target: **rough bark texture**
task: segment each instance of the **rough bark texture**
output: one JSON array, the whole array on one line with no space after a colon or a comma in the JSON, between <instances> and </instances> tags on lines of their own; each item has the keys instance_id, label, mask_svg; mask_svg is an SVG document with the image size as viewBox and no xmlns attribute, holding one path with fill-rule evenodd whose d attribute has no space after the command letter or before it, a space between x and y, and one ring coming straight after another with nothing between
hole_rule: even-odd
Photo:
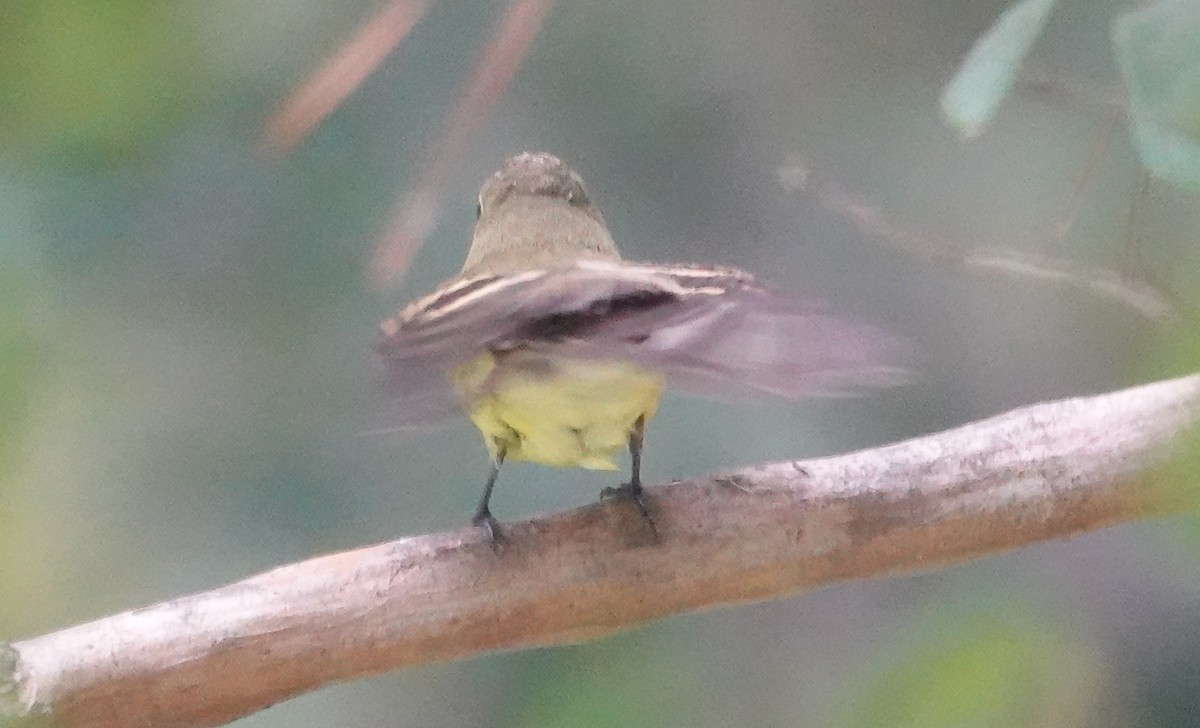
<instances>
[{"instance_id":1,"label":"rough bark texture","mask_svg":"<svg viewBox=\"0 0 1200 728\"><path fill-rule=\"evenodd\" d=\"M774 597L833 582L931 568L1185 507L1181 499L1170 497L1155 469L1178 448L1178 436L1200 413L1200 374L1102 396L1035 405L939 434L850 455L764 465L649 489L659 536L657 542L629 504L617 500L507 526L508 545L494 553L473 529L409 538L285 566L224 587L0 647L0 704L19 714L48 713L62 726L208 726L221 724L324 684L374 672L506 649L584 641L670 614Z\"/></svg>"}]
</instances>

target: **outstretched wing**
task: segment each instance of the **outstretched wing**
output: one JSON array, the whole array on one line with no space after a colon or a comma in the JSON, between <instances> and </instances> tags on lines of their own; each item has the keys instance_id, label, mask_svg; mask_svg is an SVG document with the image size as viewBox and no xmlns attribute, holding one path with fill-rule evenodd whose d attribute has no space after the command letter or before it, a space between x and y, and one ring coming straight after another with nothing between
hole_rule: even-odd
<instances>
[{"instance_id":1,"label":"outstretched wing","mask_svg":"<svg viewBox=\"0 0 1200 728\"><path fill-rule=\"evenodd\" d=\"M759 285L750 274L734 269L590 261L579 261L568 267L457 280L407 307L382 325L380 347L388 372L389 392L402 423L421 424L454 412L454 398L445 373L486 350L500 351L520 347L544 351L547 355L603 359L628 359L664 373L672 386L708 396L727 397L752 393L789 397L842 394L866 386L891 386L903 380L904 347L895 339L870 326L834 316L820 306Z\"/></svg>"},{"instance_id":2,"label":"outstretched wing","mask_svg":"<svg viewBox=\"0 0 1200 728\"><path fill-rule=\"evenodd\" d=\"M644 328L649 335L638 347L637 360L665 372L674 387L708 396L723 397L751 394L768 394L792 399L811 396L843 396L865 388L881 388L903 384L909 375L904 363L910 358L907 344L875 327L833 313L824 304L760 285L746 272L730 269L712 269L663 266L661 274L670 276L687 291L675 309L656 321L651 315L628 321L629 326ZM617 330L626 327L626 322L617 322Z\"/></svg>"}]
</instances>

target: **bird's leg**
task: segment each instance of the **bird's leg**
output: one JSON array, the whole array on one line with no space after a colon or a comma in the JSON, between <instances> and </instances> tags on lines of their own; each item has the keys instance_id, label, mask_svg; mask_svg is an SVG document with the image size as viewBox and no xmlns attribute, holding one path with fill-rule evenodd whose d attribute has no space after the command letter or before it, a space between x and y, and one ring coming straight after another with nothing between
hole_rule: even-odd
<instances>
[{"instance_id":1,"label":"bird's leg","mask_svg":"<svg viewBox=\"0 0 1200 728\"><path fill-rule=\"evenodd\" d=\"M632 464L630 481L617 487L605 488L601 494L601 499L605 500L618 497L626 497L633 503L651 530L656 532L654 521L650 514L645 502L644 493L640 475L641 457L644 441L645 415L638 417L629 434L628 443Z\"/></svg>"},{"instance_id":2,"label":"bird's leg","mask_svg":"<svg viewBox=\"0 0 1200 728\"><path fill-rule=\"evenodd\" d=\"M483 529L490 544L495 547L497 543L503 540L499 525L490 512L490 498L506 453L502 445L497 451L493 461L491 471L487 480L484 491L472 519L472 524Z\"/></svg>"},{"instance_id":3,"label":"bird's leg","mask_svg":"<svg viewBox=\"0 0 1200 728\"><path fill-rule=\"evenodd\" d=\"M642 448L643 450L645 420L644 416L639 416L629 434L628 446L631 454L631 478L627 486L630 494L640 505L643 491L640 475ZM646 511L643 505L642 510Z\"/></svg>"}]
</instances>

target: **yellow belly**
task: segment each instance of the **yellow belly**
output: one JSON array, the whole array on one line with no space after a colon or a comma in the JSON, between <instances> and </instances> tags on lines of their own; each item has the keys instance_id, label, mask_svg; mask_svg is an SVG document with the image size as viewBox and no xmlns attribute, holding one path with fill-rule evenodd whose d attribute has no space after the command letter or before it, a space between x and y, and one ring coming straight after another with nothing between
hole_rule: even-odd
<instances>
[{"instance_id":1,"label":"yellow belly","mask_svg":"<svg viewBox=\"0 0 1200 728\"><path fill-rule=\"evenodd\" d=\"M554 466L609 470L617 469L612 457L626 447L631 430L639 417L652 418L665 385L661 375L626 361L551 359L524 350L495 354L487 352L450 373L450 377L471 418L482 434L493 460L503 451L505 459L531 461Z\"/></svg>"}]
</instances>

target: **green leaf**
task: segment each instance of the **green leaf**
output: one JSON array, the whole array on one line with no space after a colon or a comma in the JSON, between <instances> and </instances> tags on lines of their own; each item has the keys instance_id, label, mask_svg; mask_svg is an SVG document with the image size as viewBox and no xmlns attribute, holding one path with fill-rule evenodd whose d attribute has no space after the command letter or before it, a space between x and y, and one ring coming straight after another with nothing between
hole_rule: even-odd
<instances>
[{"instance_id":1,"label":"green leaf","mask_svg":"<svg viewBox=\"0 0 1200 728\"><path fill-rule=\"evenodd\" d=\"M1113 38L1119 62L1129 89L1133 139L1141 161L1154 177L1188 189L1200 189L1200 4L1192 0L1167 0L1123 14L1113 24Z\"/></svg>"},{"instance_id":2,"label":"green leaf","mask_svg":"<svg viewBox=\"0 0 1200 728\"><path fill-rule=\"evenodd\" d=\"M990 120L999 104L1012 88L1019 67L1043 29L1056 0L1023 0L1008 9L976 43L942 94L941 107L946 120L966 137L976 136Z\"/></svg>"}]
</instances>

